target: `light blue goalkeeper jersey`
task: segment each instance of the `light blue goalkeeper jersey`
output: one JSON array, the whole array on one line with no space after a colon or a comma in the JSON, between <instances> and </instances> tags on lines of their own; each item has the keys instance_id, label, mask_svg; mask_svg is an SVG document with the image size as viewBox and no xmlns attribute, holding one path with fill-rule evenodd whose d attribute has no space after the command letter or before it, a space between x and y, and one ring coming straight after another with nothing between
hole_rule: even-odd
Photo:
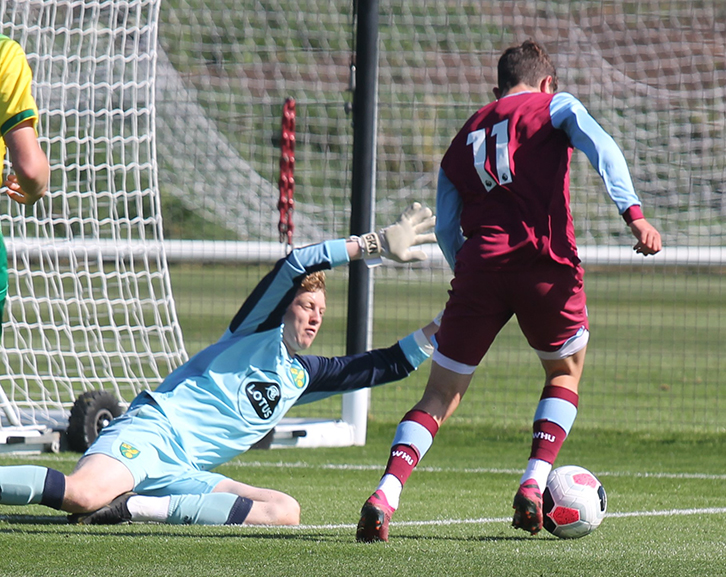
<instances>
[{"instance_id":1,"label":"light blue goalkeeper jersey","mask_svg":"<svg viewBox=\"0 0 726 577\"><path fill-rule=\"evenodd\" d=\"M286 258L280 260L273 269L258 285L242 306L219 341L200 352L169 375L155 391L141 393L132 404L132 408L145 403L156 403L166 416L181 447L191 462L200 470L209 470L247 450L266 435L294 405L337 393L378 385L405 377L429 356L419 345L411 334L390 348L371 351L357 355L329 358L310 355L290 355L283 341L282 320L302 281L310 273L344 264L349 261L344 239L340 239L293 250Z\"/></svg>"}]
</instances>

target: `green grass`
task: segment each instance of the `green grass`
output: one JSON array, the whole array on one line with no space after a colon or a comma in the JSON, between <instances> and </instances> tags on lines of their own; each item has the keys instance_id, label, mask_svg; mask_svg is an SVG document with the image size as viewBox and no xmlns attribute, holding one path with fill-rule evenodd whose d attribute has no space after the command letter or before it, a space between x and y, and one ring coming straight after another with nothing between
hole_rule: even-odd
<instances>
[{"instance_id":1,"label":"green grass","mask_svg":"<svg viewBox=\"0 0 726 577\"><path fill-rule=\"evenodd\" d=\"M293 495L302 504L302 528L208 527L141 525L109 527L78 527L61 524L64 518L43 507L0 507L0 537L3 549L0 576L169 576L184 575L229 576L412 575L547 575L570 576L605 575L722 575L726 573L726 541L718 523L725 513L706 512L710 508L725 508L722 448L726 437L718 434L634 434L574 431L560 454L559 464L576 463L596 472L607 489L610 515L596 532L581 540L561 541L546 533L534 538L509 528L510 502L529 448L527 430L446 424L432 449L408 483L387 544L355 544L353 534L359 508L379 479L395 423L372 423L366 447L253 451L218 469L222 473L253 485L277 488ZM70 472L77 454L35 457L31 460ZM0 465L26 462L28 458L0 457Z\"/></svg>"}]
</instances>

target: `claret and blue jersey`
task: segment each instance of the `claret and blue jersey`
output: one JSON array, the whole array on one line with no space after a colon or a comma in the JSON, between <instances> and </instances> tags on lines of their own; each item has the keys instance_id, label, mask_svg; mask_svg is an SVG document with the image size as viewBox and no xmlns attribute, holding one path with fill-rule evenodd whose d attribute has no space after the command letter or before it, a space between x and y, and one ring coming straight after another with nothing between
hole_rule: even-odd
<instances>
[{"instance_id":1,"label":"claret and blue jersey","mask_svg":"<svg viewBox=\"0 0 726 577\"><path fill-rule=\"evenodd\" d=\"M132 403L132 407L151 402L156 404L166 416L187 456L200 469L209 470L245 451L266 435L295 404L313 401L334 394L395 381L406 376L427 358L428 354L417 345L414 337L410 335L389 348L370 351L361 354L330 358L311 355L290 355L283 341L283 317L306 275L314 271L328 269L349 262L345 239L340 239L293 250L258 285L242 306L219 341L200 352L169 375L155 391L143 393Z\"/></svg>"},{"instance_id":2,"label":"claret and blue jersey","mask_svg":"<svg viewBox=\"0 0 726 577\"><path fill-rule=\"evenodd\" d=\"M442 162L437 193L437 238L444 254L453 270L456 255L467 239L474 239L468 245L468 252L490 268L527 266L535 259L545 255L558 263L575 266L579 263L569 202L569 164L572 146L584 152L605 183L606 190L627 223L641 217L640 201L635 193L624 156L614 141L590 115L578 99L567 93L517 92L503 97L478 110L466 123L453 140Z\"/></svg>"}]
</instances>

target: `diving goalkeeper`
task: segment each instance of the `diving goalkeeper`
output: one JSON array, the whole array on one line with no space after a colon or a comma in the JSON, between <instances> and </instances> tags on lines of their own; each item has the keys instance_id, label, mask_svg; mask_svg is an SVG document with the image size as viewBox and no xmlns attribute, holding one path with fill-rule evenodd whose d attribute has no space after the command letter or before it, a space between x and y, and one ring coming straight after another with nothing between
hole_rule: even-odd
<instances>
[{"instance_id":1,"label":"diving goalkeeper","mask_svg":"<svg viewBox=\"0 0 726 577\"><path fill-rule=\"evenodd\" d=\"M297 525L300 519L300 506L294 498L277 490L249 486L212 470L247 450L269 433L292 406L336 394L403 379L432 354L431 337L438 327L432 322L387 348L333 358L298 354L311 346L320 328L326 305L324 270L359 259L377 259L382 256L401 262L424 260L425 254L412 246L435 241L431 211L415 203L392 225L377 233L330 241L293 250L288 256L278 261L247 298L218 342L204 349L170 374L154 392L144 391L133 400L127 412L105 427L70 475L45 467L30 465L0 467L0 505L40 504L70 513L69 521L86 524L112 524L129 521L211 525L234 524Z\"/></svg>"}]
</instances>

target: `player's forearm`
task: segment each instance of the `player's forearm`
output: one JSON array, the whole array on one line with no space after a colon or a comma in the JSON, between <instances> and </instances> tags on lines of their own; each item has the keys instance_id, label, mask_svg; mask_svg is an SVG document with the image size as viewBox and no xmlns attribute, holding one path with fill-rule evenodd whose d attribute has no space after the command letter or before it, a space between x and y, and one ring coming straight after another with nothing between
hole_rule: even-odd
<instances>
[{"instance_id":1,"label":"player's forearm","mask_svg":"<svg viewBox=\"0 0 726 577\"><path fill-rule=\"evenodd\" d=\"M359 260L363 257L363 251L357 238L352 237L346 240L346 248L350 261Z\"/></svg>"},{"instance_id":2,"label":"player's forearm","mask_svg":"<svg viewBox=\"0 0 726 577\"><path fill-rule=\"evenodd\" d=\"M49 178L49 167L47 161L45 163L39 162L36 166L30 167L26 167L30 170L18 170L15 172L18 182L25 194L26 200L26 205L30 205L34 204L44 196L47 189Z\"/></svg>"},{"instance_id":3,"label":"player's forearm","mask_svg":"<svg viewBox=\"0 0 726 577\"><path fill-rule=\"evenodd\" d=\"M451 269L454 269L456 254L463 244L465 239L461 231L460 219L462 207L462 202L458 191L441 168L438 179L436 205L437 216L436 225L436 235L438 243Z\"/></svg>"},{"instance_id":4,"label":"player's forearm","mask_svg":"<svg viewBox=\"0 0 726 577\"><path fill-rule=\"evenodd\" d=\"M25 204L32 205L45 195L49 180L49 164L46 156L39 144L32 122L29 120L17 126L4 135L4 139L9 150L13 172L25 198Z\"/></svg>"}]
</instances>

